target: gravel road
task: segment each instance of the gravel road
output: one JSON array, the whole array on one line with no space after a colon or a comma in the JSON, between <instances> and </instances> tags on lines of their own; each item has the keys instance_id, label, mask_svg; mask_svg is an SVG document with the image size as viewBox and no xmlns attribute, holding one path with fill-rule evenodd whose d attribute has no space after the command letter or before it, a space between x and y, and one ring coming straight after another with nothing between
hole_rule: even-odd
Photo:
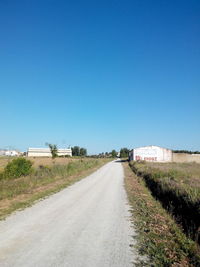
<instances>
[{"instance_id":1,"label":"gravel road","mask_svg":"<svg viewBox=\"0 0 200 267\"><path fill-rule=\"evenodd\" d=\"M133 266L132 262L136 256L129 245L134 243L131 236L135 234L130 222L129 206L123 184L123 168L120 162L114 161L107 164L88 177L65 189L37 203L33 206L22 211L19 211L0 222L0 266L41 267L55 266L84 267L100 267L115 266L120 267Z\"/></svg>"}]
</instances>

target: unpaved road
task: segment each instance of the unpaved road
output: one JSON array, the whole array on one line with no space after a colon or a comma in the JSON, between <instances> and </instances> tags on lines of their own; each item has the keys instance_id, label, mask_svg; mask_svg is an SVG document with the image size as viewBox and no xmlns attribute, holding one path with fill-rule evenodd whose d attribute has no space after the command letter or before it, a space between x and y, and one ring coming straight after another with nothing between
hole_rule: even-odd
<instances>
[{"instance_id":1,"label":"unpaved road","mask_svg":"<svg viewBox=\"0 0 200 267\"><path fill-rule=\"evenodd\" d=\"M107 164L91 175L75 184L48 198L37 203L33 206L10 216L4 221L0 221L0 266L41 267L55 266L84 267L98 267L115 266L120 267L133 266L132 262L135 256L130 246L133 242L131 237L134 233L131 227L129 209L127 202L126 194L123 185L123 169L121 163L115 161Z\"/></svg>"}]
</instances>

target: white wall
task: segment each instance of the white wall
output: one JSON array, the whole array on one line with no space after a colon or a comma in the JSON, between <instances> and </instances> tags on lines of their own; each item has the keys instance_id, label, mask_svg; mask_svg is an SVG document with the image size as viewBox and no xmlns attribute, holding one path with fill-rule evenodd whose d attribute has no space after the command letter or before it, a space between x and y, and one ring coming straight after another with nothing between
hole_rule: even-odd
<instances>
[{"instance_id":1,"label":"white wall","mask_svg":"<svg viewBox=\"0 0 200 267\"><path fill-rule=\"evenodd\" d=\"M19 154L20 153L14 150L7 150L9 151L5 151L5 156L18 156Z\"/></svg>"},{"instance_id":2,"label":"white wall","mask_svg":"<svg viewBox=\"0 0 200 267\"><path fill-rule=\"evenodd\" d=\"M173 162L193 162L200 163L200 154L194 154L178 153L173 153Z\"/></svg>"},{"instance_id":3,"label":"white wall","mask_svg":"<svg viewBox=\"0 0 200 267\"><path fill-rule=\"evenodd\" d=\"M29 148L28 151L28 157L50 157L52 156L51 152L49 148ZM58 149L58 156L72 156L72 153L71 148L69 149Z\"/></svg>"},{"instance_id":4,"label":"white wall","mask_svg":"<svg viewBox=\"0 0 200 267\"><path fill-rule=\"evenodd\" d=\"M133 149L130 154L130 160L142 160L154 162L168 162L172 161L172 151L168 149L163 148L156 146L145 146L147 147L142 147Z\"/></svg>"}]
</instances>

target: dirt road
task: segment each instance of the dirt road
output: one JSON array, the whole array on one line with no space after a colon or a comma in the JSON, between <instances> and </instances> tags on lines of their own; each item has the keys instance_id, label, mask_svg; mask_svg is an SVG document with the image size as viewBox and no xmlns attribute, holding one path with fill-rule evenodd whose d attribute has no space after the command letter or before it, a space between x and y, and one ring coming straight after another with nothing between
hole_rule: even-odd
<instances>
[{"instance_id":1,"label":"dirt road","mask_svg":"<svg viewBox=\"0 0 200 267\"><path fill-rule=\"evenodd\" d=\"M4 221L0 221L0 266L41 267L55 266L84 267L103 267L112 266L121 267L132 266L131 262L134 260L134 254L130 246L133 242L131 237L134 233L130 225L129 214L129 207L127 203L126 194L123 185L123 169L120 162L110 162L91 175L75 184L48 198L37 203L33 206L10 216Z\"/></svg>"}]
</instances>

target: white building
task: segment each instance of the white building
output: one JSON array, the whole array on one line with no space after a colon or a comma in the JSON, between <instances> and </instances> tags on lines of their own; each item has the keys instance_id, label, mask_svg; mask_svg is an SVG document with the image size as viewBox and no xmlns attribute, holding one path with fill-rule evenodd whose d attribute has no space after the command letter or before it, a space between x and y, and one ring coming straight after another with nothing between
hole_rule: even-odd
<instances>
[{"instance_id":1,"label":"white building","mask_svg":"<svg viewBox=\"0 0 200 267\"><path fill-rule=\"evenodd\" d=\"M6 150L0 150L0 156L12 156L10 157L15 156L20 156L20 152L16 150L8 150L4 149Z\"/></svg>"},{"instance_id":2,"label":"white building","mask_svg":"<svg viewBox=\"0 0 200 267\"><path fill-rule=\"evenodd\" d=\"M129 160L133 160L135 161L142 160L154 162L171 162L172 160L172 150L171 150L157 146L146 146L144 147L136 148L130 151L129 154Z\"/></svg>"},{"instance_id":3,"label":"white building","mask_svg":"<svg viewBox=\"0 0 200 267\"><path fill-rule=\"evenodd\" d=\"M49 148L29 148L27 153L28 157L50 157L52 156L51 152ZM57 152L58 156L72 156L72 152L71 148L65 149L67 148L61 148L60 150L59 148Z\"/></svg>"},{"instance_id":4,"label":"white building","mask_svg":"<svg viewBox=\"0 0 200 267\"><path fill-rule=\"evenodd\" d=\"M5 154L6 150L2 149L0 149L0 156L5 156Z\"/></svg>"}]
</instances>

